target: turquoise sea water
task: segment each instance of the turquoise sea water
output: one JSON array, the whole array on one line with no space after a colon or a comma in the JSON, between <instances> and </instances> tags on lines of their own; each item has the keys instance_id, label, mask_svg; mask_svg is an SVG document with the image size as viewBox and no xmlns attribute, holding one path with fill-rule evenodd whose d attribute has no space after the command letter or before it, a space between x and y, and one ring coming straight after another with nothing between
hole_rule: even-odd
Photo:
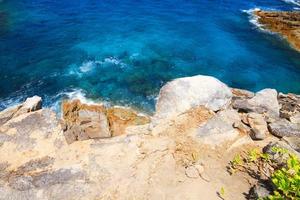
<instances>
[{"instance_id":1,"label":"turquoise sea water","mask_svg":"<svg viewBox=\"0 0 300 200\"><path fill-rule=\"evenodd\" d=\"M298 9L297 4L289 3L279 0L145 0L138 1L134 0L121 1L117 0L80 0L76 1L64 0L0 0L0 109L36 94L42 96L46 105L55 107L61 99L70 96L111 102L123 105L135 106L147 111L153 110L155 99L161 86L166 82L175 78L200 74L212 75L231 86L257 91L266 87L275 88L282 92L291 92L300 93L300 53L290 48L286 41L275 35L260 31L256 26L249 22L249 15L244 11L255 8L283 10Z\"/></svg>"}]
</instances>

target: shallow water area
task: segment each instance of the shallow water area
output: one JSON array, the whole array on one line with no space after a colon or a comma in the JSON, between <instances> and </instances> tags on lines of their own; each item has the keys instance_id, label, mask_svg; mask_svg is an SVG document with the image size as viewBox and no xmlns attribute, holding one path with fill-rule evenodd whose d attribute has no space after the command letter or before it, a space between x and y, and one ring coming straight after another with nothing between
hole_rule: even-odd
<instances>
[{"instance_id":1,"label":"shallow water area","mask_svg":"<svg viewBox=\"0 0 300 200\"><path fill-rule=\"evenodd\" d=\"M153 111L155 100L161 86L168 81L178 77L189 76L200 74L215 76L230 86L256 91L265 88L275 88L282 92L289 92L300 93L300 54L289 46L287 42L276 35L263 32L251 22L252 18L244 11L257 8L263 9L290 10L298 9L298 1L262 0L243 1L239 0L206 0L190 1L176 0L152 1L148 0L136 1L132 0L126 1L101 1L81 0L77 1L19 0L2 0L0 6L0 110L8 106L23 100L28 96L39 95L43 97L45 106L57 108L62 98L71 97L78 97L95 101L105 101L123 105L129 105L147 111Z\"/></svg>"}]
</instances>

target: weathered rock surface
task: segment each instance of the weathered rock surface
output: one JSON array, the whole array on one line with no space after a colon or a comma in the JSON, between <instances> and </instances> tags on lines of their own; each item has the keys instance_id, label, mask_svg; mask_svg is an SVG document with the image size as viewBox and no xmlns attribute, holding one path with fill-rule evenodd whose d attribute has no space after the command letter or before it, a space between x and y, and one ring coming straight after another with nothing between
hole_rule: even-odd
<instances>
[{"instance_id":1,"label":"weathered rock surface","mask_svg":"<svg viewBox=\"0 0 300 200\"><path fill-rule=\"evenodd\" d=\"M3 111L0 112L0 126L2 125L14 117L16 117L26 113L35 111L41 109L42 105L42 101L41 97L35 96L30 98L29 99L28 97L24 103L17 105L13 107L8 108Z\"/></svg>"},{"instance_id":2,"label":"weathered rock surface","mask_svg":"<svg viewBox=\"0 0 300 200\"><path fill-rule=\"evenodd\" d=\"M285 119L282 119L270 124L269 125L269 129L272 134L279 137L285 137L283 136L292 137L300 137L300 125L296 124L294 124Z\"/></svg>"},{"instance_id":3,"label":"weathered rock surface","mask_svg":"<svg viewBox=\"0 0 300 200\"><path fill-rule=\"evenodd\" d=\"M78 100L72 101L64 101L62 106L62 110L65 127L64 134L69 144L77 140L84 140L96 138L107 138L124 134L127 128L131 126L135 126L142 125L150 123L150 119L147 115L143 115L138 113L130 108L120 107L115 106L115 107L106 108L105 106L98 104L87 105L82 103Z\"/></svg>"},{"instance_id":4,"label":"weathered rock surface","mask_svg":"<svg viewBox=\"0 0 300 200\"><path fill-rule=\"evenodd\" d=\"M220 110L228 105L231 99L232 95L231 90L226 85L215 78L208 76L204 76L200 75L198 76L183 78L176 79L168 83L161 88L156 106L156 111L155 118L167 118L176 115L180 114L194 107L199 106L204 106L214 111Z\"/></svg>"},{"instance_id":5,"label":"weathered rock surface","mask_svg":"<svg viewBox=\"0 0 300 200\"><path fill-rule=\"evenodd\" d=\"M255 94L253 92L246 90L236 88L232 88L231 90L233 95L233 98L238 99L251 98L255 96Z\"/></svg>"},{"instance_id":6,"label":"weathered rock surface","mask_svg":"<svg viewBox=\"0 0 300 200\"><path fill-rule=\"evenodd\" d=\"M127 127L131 126L135 126L142 125L150 123L150 119L148 116L140 114L133 110L129 108L121 107L113 107L107 109L107 115L109 122L110 126L110 130L113 136L117 136L125 133Z\"/></svg>"},{"instance_id":7,"label":"weathered rock surface","mask_svg":"<svg viewBox=\"0 0 300 200\"><path fill-rule=\"evenodd\" d=\"M300 153L300 137L283 137L282 140L284 141L295 150Z\"/></svg>"},{"instance_id":8,"label":"weathered rock surface","mask_svg":"<svg viewBox=\"0 0 300 200\"><path fill-rule=\"evenodd\" d=\"M225 111L220 111L217 115L208 120L208 121L198 128L197 133L197 135L202 142L207 144L214 145L219 145L223 143L224 142L229 141L235 139L238 135L239 134L238 130L233 127L235 123L240 122L240 118L238 114L235 110L223 110Z\"/></svg>"},{"instance_id":9,"label":"weathered rock surface","mask_svg":"<svg viewBox=\"0 0 300 200\"><path fill-rule=\"evenodd\" d=\"M223 168L222 163L215 161L213 169L207 168L204 173L204 168L197 165L199 158L208 158L217 157L213 150L206 151L202 149L198 139L188 136L200 125L215 114L204 107L199 107L159 124L150 134L144 134L143 129L135 133L130 132L126 135L104 139L98 139L81 141L70 144L66 142L60 122L52 111L45 109L23 114L8 121L0 127L0 199L24 200L29 199L35 200L46 199L148 199L199 199L199 197L206 199L218 199L216 192L221 187L233 181L231 177L225 172L221 175L226 178L219 179L220 174L216 174L217 169ZM229 199L243 199L242 192L236 193L237 188L232 188L233 192L227 194ZM76 122L81 110L76 108L77 116L69 113L64 116L72 122ZM243 187L246 192L248 184L240 179L238 191ZM197 176L201 178L189 178L186 174L187 166L192 166L188 174L192 177ZM91 111L103 111L97 107ZM72 110L70 105L66 110ZM161 134L153 134L157 131Z\"/></svg>"},{"instance_id":10,"label":"weathered rock surface","mask_svg":"<svg viewBox=\"0 0 300 200\"><path fill-rule=\"evenodd\" d=\"M111 133L110 133L108 120L107 120L105 107L101 105L90 105L82 104L79 100L75 100L70 102L64 101L62 107L63 118L66 126L64 134L68 142L71 143L77 140L84 140L92 138L106 138L111 137Z\"/></svg>"},{"instance_id":11,"label":"weathered rock surface","mask_svg":"<svg viewBox=\"0 0 300 200\"><path fill-rule=\"evenodd\" d=\"M247 117L247 121L248 121L251 128L252 133L251 136L254 140L262 140L266 138L268 134L269 133L267 124L264 118L261 114L253 113L249 113Z\"/></svg>"},{"instance_id":12,"label":"weathered rock surface","mask_svg":"<svg viewBox=\"0 0 300 200\"><path fill-rule=\"evenodd\" d=\"M294 118L300 114L300 96L298 95L293 94L289 93L290 94L284 94L280 93L278 97L279 103L281 107L280 110L280 117L285 118L289 120L295 120L292 118Z\"/></svg>"},{"instance_id":13,"label":"weathered rock surface","mask_svg":"<svg viewBox=\"0 0 300 200\"><path fill-rule=\"evenodd\" d=\"M299 51L300 49L300 12L298 11L255 11L257 12L253 13L259 17L258 19L259 23L263 24L266 28L273 32L279 33L280 34L287 39L287 40L291 45L293 47L297 50Z\"/></svg>"},{"instance_id":14,"label":"weathered rock surface","mask_svg":"<svg viewBox=\"0 0 300 200\"><path fill-rule=\"evenodd\" d=\"M260 114L264 114L267 118L271 118L276 119L279 117L279 113L280 107L278 103L277 96L277 91L273 89L265 89L256 93L254 97L250 99L246 99L236 100L232 103L233 108L237 109L241 112L255 112Z\"/></svg>"},{"instance_id":15,"label":"weathered rock surface","mask_svg":"<svg viewBox=\"0 0 300 200\"><path fill-rule=\"evenodd\" d=\"M300 124L300 113L298 113L290 117L290 121L295 124Z\"/></svg>"},{"instance_id":16,"label":"weathered rock surface","mask_svg":"<svg viewBox=\"0 0 300 200\"><path fill-rule=\"evenodd\" d=\"M239 101L243 106L238 108L241 113L229 106L231 98L231 89L210 77L196 76L171 83L162 90L157 104L159 120L150 122L150 117L142 115L130 109L121 107L107 107L100 105L89 105L76 101L64 102L62 110L63 124L50 109L40 109L38 98L29 99L28 102L0 113L0 199L24 200L55 199L181 199L219 199L217 193L221 187L226 186L226 199L245 199L243 193L249 191L249 182L239 176L230 176L225 169L232 157L245 149L264 145L270 141L275 141L265 148L265 152L271 151L274 145L284 146L293 153L299 156L299 127L297 123L297 112L292 112L288 119L279 119L279 108L276 91L268 89L258 92L254 96L246 91L232 89L234 94L233 105ZM272 133L283 138L279 142L277 137L271 137L259 142L252 141L248 134L250 126L256 139L264 139L267 133L267 125L266 118L273 118L269 127ZM283 101L279 98L280 105L286 105L292 101ZM178 89L182 93L172 92L173 86ZM270 159L277 159L277 154L273 152ZM256 190L256 194L260 196L263 192ZM201 87L208 86L208 91ZM194 93L191 98L187 96ZM172 103L167 103L168 98ZM92 140L85 139L96 138Z\"/></svg>"}]
</instances>

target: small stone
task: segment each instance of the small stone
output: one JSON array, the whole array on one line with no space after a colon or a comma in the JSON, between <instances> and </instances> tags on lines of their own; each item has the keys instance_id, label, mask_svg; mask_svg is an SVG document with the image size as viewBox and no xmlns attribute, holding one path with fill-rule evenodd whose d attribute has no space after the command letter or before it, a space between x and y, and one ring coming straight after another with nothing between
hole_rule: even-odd
<instances>
[{"instance_id":1,"label":"small stone","mask_svg":"<svg viewBox=\"0 0 300 200\"><path fill-rule=\"evenodd\" d=\"M248 116L248 121L251 128L252 133L251 135L252 139L257 140L262 140L266 138L268 133L269 133L268 129L267 124L265 121L263 116L259 114L255 113L249 113Z\"/></svg>"},{"instance_id":2,"label":"small stone","mask_svg":"<svg viewBox=\"0 0 300 200\"><path fill-rule=\"evenodd\" d=\"M188 178L197 178L199 177L199 173L196 167L194 166L189 166L185 169L185 173Z\"/></svg>"},{"instance_id":3,"label":"small stone","mask_svg":"<svg viewBox=\"0 0 300 200\"><path fill-rule=\"evenodd\" d=\"M194 165L200 175L201 174L204 172L204 167L203 166L199 164L196 164Z\"/></svg>"},{"instance_id":4,"label":"small stone","mask_svg":"<svg viewBox=\"0 0 300 200\"><path fill-rule=\"evenodd\" d=\"M241 132L245 134L249 134L251 130L249 127L240 121L239 122L235 122L233 125L234 128L236 128Z\"/></svg>"}]
</instances>

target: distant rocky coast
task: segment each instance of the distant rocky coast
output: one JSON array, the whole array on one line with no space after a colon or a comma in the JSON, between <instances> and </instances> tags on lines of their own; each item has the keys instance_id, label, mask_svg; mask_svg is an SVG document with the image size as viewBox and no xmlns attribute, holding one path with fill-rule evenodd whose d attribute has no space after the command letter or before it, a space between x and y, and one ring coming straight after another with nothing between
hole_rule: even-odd
<instances>
[{"instance_id":1,"label":"distant rocky coast","mask_svg":"<svg viewBox=\"0 0 300 200\"><path fill-rule=\"evenodd\" d=\"M298 11L263 11L259 10L254 12L255 15L259 17L258 22L263 25L267 29L273 32L275 32L281 34L291 45L293 47L297 50L300 51L300 12Z\"/></svg>"},{"instance_id":2,"label":"distant rocky coast","mask_svg":"<svg viewBox=\"0 0 300 200\"><path fill-rule=\"evenodd\" d=\"M284 147L299 157L300 153L300 96L295 94L282 94L273 89L265 89L255 93L248 91L229 87L214 77L198 75L198 76L175 79L162 87L159 94L154 115L149 116L128 108L118 106L108 107L101 104L84 104L75 99L65 100L62 104L62 116L59 120L54 112L42 106L42 99L36 96L29 98L23 103L0 112L0 199L200 199L219 199L221 187L228 199L244 199L250 190L261 198L269 192L258 190L257 179L251 176L230 175L226 169L228 164L236 154L255 147L260 149L269 145Z\"/></svg>"}]
</instances>

